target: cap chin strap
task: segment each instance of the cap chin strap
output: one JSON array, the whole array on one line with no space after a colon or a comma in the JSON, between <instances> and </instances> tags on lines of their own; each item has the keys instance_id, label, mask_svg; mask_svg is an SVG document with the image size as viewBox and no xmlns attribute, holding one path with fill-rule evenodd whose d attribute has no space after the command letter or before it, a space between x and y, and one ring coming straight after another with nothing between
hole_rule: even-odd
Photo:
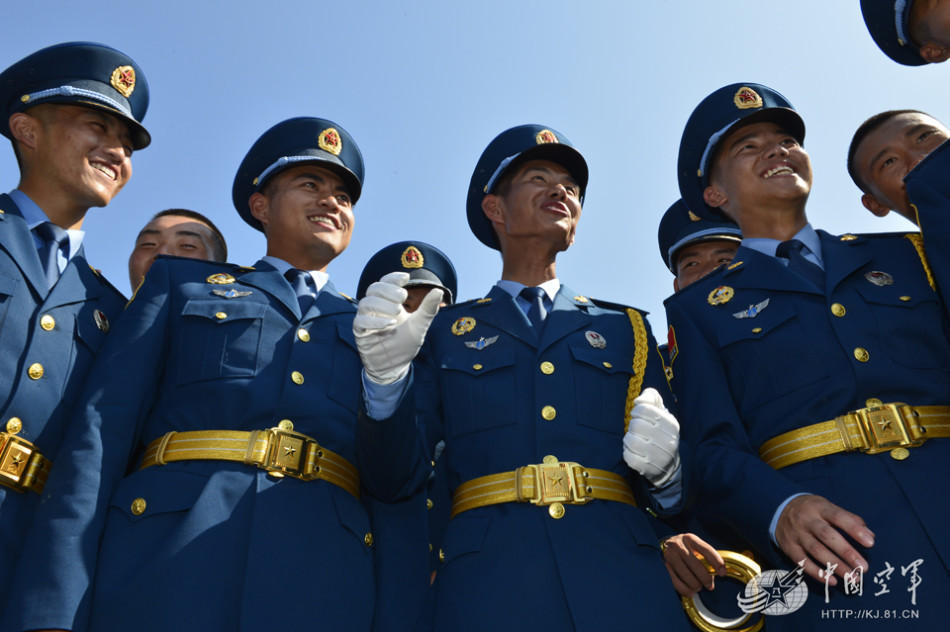
<instances>
[{"instance_id":1,"label":"cap chin strap","mask_svg":"<svg viewBox=\"0 0 950 632\"><path fill-rule=\"evenodd\" d=\"M63 96L72 97L82 97L108 105L134 119L127 105L125 105L98 92L67 85L59 87L27 94L27 100L20 99L25 103L30 103L37 100L41 100L53 97Z\"/></svg>"},{"instance_id":2,"label":"cap chin strap","mask_svg":"<svg viewBox=\"0 0 950 632\"><path fill-rule=\"evenodd\" d=\"M902 47L911 41L905 29L905 11L910 8L907 0L896 0L894 5L895 15L895 27L899 42Z\"/></svg>"},{"instance_id":3,"label":"cap chin strap","mask_svg":"<svg viewBox=\"0 0 950 632\"><path fill-rule=\"evenodd\" d=\"M285 156L281 157L270 165L254 179L254 183L259 187L265 180L267 176L276 170L282 168L287 165L297 162L308 161L314 161L318 159L310 155L304 155L302 156Z\"/></svg>"}]
</instances>

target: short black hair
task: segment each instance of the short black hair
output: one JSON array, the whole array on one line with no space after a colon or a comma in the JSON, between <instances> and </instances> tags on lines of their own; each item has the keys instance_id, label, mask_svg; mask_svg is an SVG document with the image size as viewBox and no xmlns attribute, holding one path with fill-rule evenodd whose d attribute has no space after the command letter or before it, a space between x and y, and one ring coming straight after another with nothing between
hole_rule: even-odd
<instances>
[{"instance_id":1,"label":"short black hair","mask_svg":"<svg viewBox=\"0 0 950 632\"><path fill-rule=\"evenodd\" d=\"M869 118L860 125L853 135L848 151L847 158L847 169L850 176L858 188L865 193L869 193L867 184L862 181L858 176L855 161L855 156L857 149L866 137L885 123L896 116L904 114L921 114L930 117L930 115L919 110L911 109L902 109L898 110L890 110L879 113Z\"/></svg>"},{"instance_id":2,"label":"short black hair","mask_svg":"<svg viewBox=\"0 0 950 632\"><path fill-rule=\"evenodd\" d=\"M186 217L204 224L210 228L213 236L213 241L212 245L213 249L212 256L214 261L222 263L227 261L227 246L226 241L222 233L211 220L199 212L187 209L179 208L171 208L156 213L150 221L166 216L177 216Z\"/></svg>"}]
</instances>

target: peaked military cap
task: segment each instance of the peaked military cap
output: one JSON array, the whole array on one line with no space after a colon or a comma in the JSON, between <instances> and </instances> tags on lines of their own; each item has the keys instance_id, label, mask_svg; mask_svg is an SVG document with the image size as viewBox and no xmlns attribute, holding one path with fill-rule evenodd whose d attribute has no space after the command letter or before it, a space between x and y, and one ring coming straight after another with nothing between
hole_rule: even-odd
<instances>
[{"instance_id":1,"label":"peaked military cap","mask_svg":"<svg viewBox=\"0 0 950 632\"><path fill-rule=\"evenodd\" d=\"M552 128L534 124L528 124L511 128L496 136L482 153L471 178L467 201L467 215L470 229L481 242L497 250L501 248L491 224L480 206L485 195L493 192L501 177L508 171L516 168L527 160L549 160L565 167L580 186L582 203L588 180L588 167L583 157L563 134Z\"/></svg>"},{"instance_id":2,"label":"peaked military cap","mask_svg":"<svg viewBox=\"0 0 950 632\"><path fill-rule=\"evenodd\" d=\"M149 88L143 71L130 57L112 47L90 42L69 42L48 47L34 53L15 63L0 74L0 119L0 132L12 140L9 119L11 115L44 103L74 104L102 109L120 117L130 127L133 149L142 149L150 144L151 137L142 124L149 102Z\"/></svg>"},{"instance_id":3,"label":"peaked military cap","mask_svg":"<svg viewBox=\"0 0 950 632\"><path fill-rule=\"evenodd\" d=\"M305 163L318 163L341 177L355 204L360 195L364 172L362 155L354 139L344 128L330 120L311 117L299 117L283 121L268 129L253 145L239 166L232 188L232 200L236 209L244 220L255 229L264 232L261 223L251 215L248 200L253 193L257 192L272 178L286 168Z\"/></svg>"},{"instance_id":4,"label":"peaked military cap","mask_svg":"<svg viewBox=\"0 0 950 632\"><path fill-rule=\"evenodd\" d=\"M726 240L738 243L742 238L741 231L737 224L727 220L703 218L691 212L682 200L677 200L665 212L661 220L658 232L658 240L661 257L669 269L676 275L676 255L683 247L696 243L715 240Z\"/></svg>"},{"instance_id":5,"label":"peaked military cap","mask_svg":"<svg viewBox=\"0 0 950 632\"><path fill-rule=\"evenodd\" d=\"M708 173L714 159L719 142L737 126L766 121L776 122L800 142L804 142L805 130L804 123L788 100L778 92L764 85L753 83L734 83L718 89L702 100L689 117L681 139L678 160L678 180L681 197L688 208L698 215L722 220L722 213L705 205L702 193L709 183Z\"/></svg>"},{"instance_id":6,"label":"peaked military cap","mask_svg":"<svg viewBox=\"0 0 950 632\"><path fill-rule=\"evenodd\" d=\"M429 285L437 287L446 292L444 299L447 304L452 304L457 296L457 277L455 269L449 258L438 248L421 241L401 241L389 245L374 254L366 264L359 280L356 299L363 299L369 286L388 273L400 271L409 273L410 279L406 287Z\"/></svg>"},{"instance_id":7,"label":"peaked military cap","mask_svg":"<svg viewBox=\"0 0 950 632\"><path fill-rule=\"evenodd\" d=\"M872 38L877 45L890 59L903 65L912 66L925 65L926 61L919 53L918 48L911 39L909 33L909 17L914 0L861 0L861 8L865 23Z\"/></svg>"}]
</instances>

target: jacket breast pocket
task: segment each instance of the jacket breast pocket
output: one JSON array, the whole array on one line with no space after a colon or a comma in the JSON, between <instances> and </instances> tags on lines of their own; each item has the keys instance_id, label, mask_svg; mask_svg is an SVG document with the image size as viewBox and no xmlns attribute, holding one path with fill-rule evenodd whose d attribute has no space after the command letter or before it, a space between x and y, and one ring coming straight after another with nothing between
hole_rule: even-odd
<instances>
[{"instance_id":1,"label":"jacket breast pocket","mask_svg":"<svg viewBox=\"0 0 950 632\"><path fill-rule=\"evenodd\" d=\"M622 436L624 431L624 418L627 395L634 372L632 365L633 361L633 353L620 353L607 349L598 349L586 344L576 344L569 347L574 360L573 377L578 424Z\"/></svg>"},{"instance_id":2,"label":"jacket breast pocket","mask_svg":"<svg viewBox=\"0 0 950 632\"><path fill-rule=\"evenodd\" d=\"M858 292L868 304L875 320L880 341L893 361L906 367L919 369L948 368L950 363L945 342L948 337L944 315L937 294L921 283L916 287L895 284L880 287L869 284L865 287L858 287Z\"/></svg>"},{"instance_id":3,"label":"jacket breast pocket","mask_svg":"<svg viewBox=\"0 0 950 632\"><path fill-rule=\"evenodd\" d=\"M362 389L361 374L362 366L353 336L351 321L337 323L337 335L332 344L332 371L328 393L330 398L355 413L358 409Z\"/></svg>"},{"instance_id":4,"label":"jacket breast pocket","mask_svg":"<svg viewBox=\"0 0 950 632\"><path fill-rule=\"evenodd\" d=\"M248 301L230 301L191 299L182 308L181 334L178 338L178 384L224 378L252 377L258 373L263 321L268 308L268 304Z\"/></svg>"},{"instance_id":5,"label":"jacket breast pocket","mask_svg":"<svg viewBox=\"0 0 950 632\"><path fill-rule=\"evenodd\" d=\"M442 372L442 399L447 435L456 436L516 423L517 408L513 402L518 393L516 382L514 353L509 349L488 347L482 351L443 357L440 367Z\"/></svg>"}]
</instances>

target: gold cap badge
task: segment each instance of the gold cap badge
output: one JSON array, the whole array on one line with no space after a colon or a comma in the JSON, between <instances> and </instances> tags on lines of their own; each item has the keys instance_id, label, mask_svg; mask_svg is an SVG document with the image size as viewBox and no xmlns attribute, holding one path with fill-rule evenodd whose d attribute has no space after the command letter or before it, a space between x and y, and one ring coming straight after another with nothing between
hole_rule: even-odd
<instances>
[{"instance_id":1,"label":"gold cap badge","mask_svg":"<svg viewBox=\"0 0 950 632\"><path fill-rule=\"evenodd\" d=\"M458 319L454 322L451 328L451 332L456 336L460 336L471 331L475 328L476 322L474 318L465 316Z\"/></svg>"},{"instance_id":2,"label":"gold cap badge","mask_svg":"<svg viewBox=\"0 0 950 632\"><path fill-rule=\"evenodd\" d=\"M211 284L215 284L222 285L235 283L236 279L232 275L225 273L218 273L210 275L206 278L206 282Z\"/></svg>"},{"instance_id":3,"label":"gold cap badge","mask_svg":"<svg viewBox=\"0 0 950 632\"><path fill-rule=\"evenodd\" d=\"M758 93L752 89L744 86L737 91L734 96L734 104L739 109L746 109L759 108L763 107L763 103L762 99Z\"/></svg>"},{"instance_id":4,"label":"gold cap badge","mask_svg":"<svg viewBox=\"0 0 950 632\"><path fill-rule=\"evenodd\" d=\"M701 218L694 213L690 210L688 212L688 216L690 220L690 221L695 222L701 221Z\"/></svg>"},{"instance_id":5,"label":"gold cap badge","mask_svg":"<svg viewBox=\"0 0 950 632\"><path fill-rule=\"evenodd\" d=\"M135 71L130 65L124 65L116 68L112 73L110 83L114 89L115 89L126 98L130 97L134 90L136 81Z\"/></svg>"},{"instance_id":6,"label":"gold cap badge","mask_svg":"<svg viewBox=\"0 0 950 632\"><path fill-rule=\"evenodd\" d=\"M415 269L422 268L424 264L424 258L421 252L414 246L408 246L403 252L400 259L403 268L410 269Z\"/></svg>"},{"instance_id":7,"label":"gold cap badge","mask_svg":"<svg viewBox=\"0 0 950 632\"><path fill-rule=\"evenodd\" d=\"M546 144L553 143L557 144L559 142L555 134L551 130L545 129L536 134L536 144Z\"/></svg>"},{"instance_id":8,"label":"gold cap badge","mask_svg":"<svg viewBox=\"0 0 950 632\"><path fill-rule=\"evenodd\" d=\"M734 297L734 289L728 286L719 286L712 290L709 294L707 298L708 303L713 306L720 305L727 303Z\"/></svg>"},{"instance_id":9,"label":"gold cap badge","mask_svg":"<svg viewBox=\"0 0 950 632\"><path fill-rule=\"evenodd\" d=\"M338 131L334 128L331 127L324 130L318 135L318 144L319 148L332 154L337 156L341 153L342 147L342 141Z\"/></svg>"}]
</instances>

